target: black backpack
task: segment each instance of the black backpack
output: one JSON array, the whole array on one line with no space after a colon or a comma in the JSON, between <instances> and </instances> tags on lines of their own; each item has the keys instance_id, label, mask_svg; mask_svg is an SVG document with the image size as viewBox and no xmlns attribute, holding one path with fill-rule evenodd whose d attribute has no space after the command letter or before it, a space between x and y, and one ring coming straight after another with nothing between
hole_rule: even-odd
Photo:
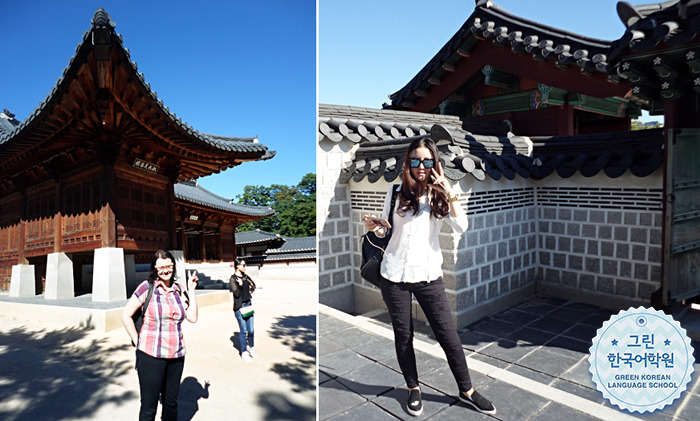
<instances>
[{"instance_id":1,"label":"black backpack","mask_svg":"<svg viewBox=\"0 0 700 421\"><path fill-rule=\"evenodd\" d=\"M141 307L136 310L132 316L132 321L133 319L138 334L140 337L140 332L143 324L143 320L145 312L148 306L154 291L154 282L149 282L149 287L147 296L145 301Z\"/></svg>"}]
</instances>

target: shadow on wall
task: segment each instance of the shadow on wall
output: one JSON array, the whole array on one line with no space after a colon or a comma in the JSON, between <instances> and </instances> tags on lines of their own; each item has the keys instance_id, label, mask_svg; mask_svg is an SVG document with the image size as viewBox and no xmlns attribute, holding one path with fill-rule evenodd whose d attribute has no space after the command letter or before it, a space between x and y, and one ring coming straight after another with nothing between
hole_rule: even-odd
<instances>
[{"instance_id":1,"label":"shadow on wall","mask_svg":"<svg viewBox=\"0 0 700 421\"><path fill-rule=\"evenodd\" d=\"M114 384L120 384L121 376L132 375L133 361L108 361L104 358L109 354L132 347L127 344L107 348L102 340L94 340L88 344L76 343L85 337L85 328L71 327L58 330L43 330L35 331L19 328L0 333L0 420L76 419L91 419L98 410L108 403L118 404L130 399L139 399L133 392L115 393Z\"/></svg>"}]
</instances>

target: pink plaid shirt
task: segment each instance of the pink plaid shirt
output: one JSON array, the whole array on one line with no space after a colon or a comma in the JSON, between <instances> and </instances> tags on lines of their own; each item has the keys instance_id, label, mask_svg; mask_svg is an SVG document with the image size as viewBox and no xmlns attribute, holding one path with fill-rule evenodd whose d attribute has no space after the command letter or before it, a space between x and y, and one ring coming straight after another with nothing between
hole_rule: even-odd
<instances>
[{"instance_id":1,"label":"pink plaid shirt","mask_svg":"<svg viewBox=\"0 0 700 421\"><path fill-rule=\"evenodd\" d=\"M157 280L155 286L152 297L144 316L142 329L138 340L137 349L156 358L177 358L185 355L185 347L181 325L185 317L185 305L184 300L181 296L181 290L179 284L175 283L173 288L167 289L162 281ZM135 289L134 294L142 304L145 300L148 292L148 282L144 281Z\"/></svg>"}]
</instances>

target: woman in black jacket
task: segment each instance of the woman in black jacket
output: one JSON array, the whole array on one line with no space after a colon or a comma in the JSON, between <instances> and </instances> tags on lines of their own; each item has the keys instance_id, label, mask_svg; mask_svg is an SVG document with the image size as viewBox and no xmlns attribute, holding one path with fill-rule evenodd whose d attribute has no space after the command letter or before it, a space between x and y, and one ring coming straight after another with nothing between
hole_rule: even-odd
<instances>
[{"instance_id":1,"label":"woman in black jacket","mask_svg":"<svg viewBox=\"0 0 700 421\"><path fill-rule=\"evenodd\" d=\"M229 286L230 290L233 295L233 308L240 330L241 357L247 364L257 357L254 346L254 318L253 313L249 311L252 304L251 299L256 286L252 279L245 273L246 268L246 264L244 260L236 259L236 268L235 273L231 276Z\"/></svg>"}]
</instances>

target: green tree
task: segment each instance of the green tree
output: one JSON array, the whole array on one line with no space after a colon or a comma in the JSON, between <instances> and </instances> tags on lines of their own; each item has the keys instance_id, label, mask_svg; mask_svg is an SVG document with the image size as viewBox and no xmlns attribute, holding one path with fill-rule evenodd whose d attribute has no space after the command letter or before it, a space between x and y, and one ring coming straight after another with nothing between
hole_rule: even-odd
<instances>
[{"instance_id":1,"label":"green tree","mask_svg":"<svg viewBox=\"0 0 700 421\"><path fill-rule=\"evenodd\" d=\"M276 211L276 215L254 222L246 223L238 226L236 230L240 232L258 229L291 237L314 236L316 232L315 204L316 200L316 176L312 172L304 176L297 186L287 186L275 184L271 186L245 186L243 194L236 197L239 204L255 206L269 206Z\"/></svg>"}]
</instances>

